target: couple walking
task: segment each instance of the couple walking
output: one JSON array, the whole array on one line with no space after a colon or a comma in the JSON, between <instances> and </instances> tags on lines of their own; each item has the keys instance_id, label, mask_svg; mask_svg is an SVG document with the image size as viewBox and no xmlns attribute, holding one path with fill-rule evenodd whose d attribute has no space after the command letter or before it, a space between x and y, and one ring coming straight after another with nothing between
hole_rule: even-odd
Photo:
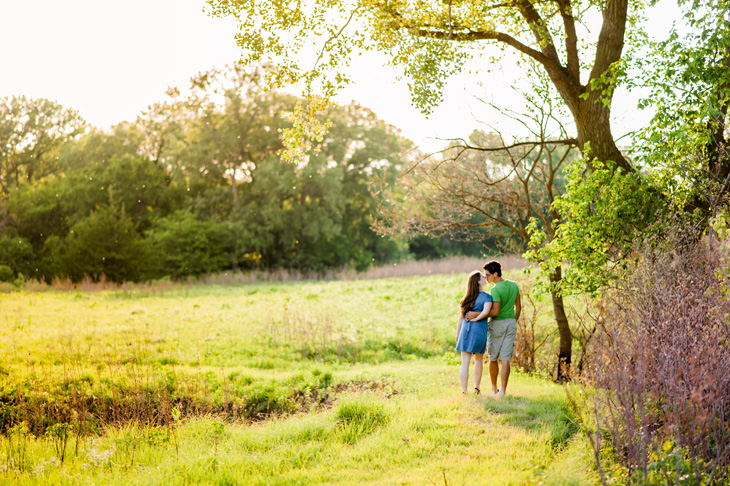
<instances>
[{"instance_id":1,"label":"couple walking","mask_svg":"<svg viewBox=\"0 0 730 486\"><path fill-rule=\"evenodd\" d=\"M461 385L463 394L467 393L468 375L472 354L475 358L474 371L475 394L479 394L483 368L484 352L488 350L489 362L489 371L492 387L492 394L501 397L505 395L510 373L510 360L513 354L516 331L516 322L521 312L521 303L519 289L516 283L502 278L501 264L495 260L484 264L483 272L477 271L472 272L467 279L466 292L460 303L460 314L457 326L456 339L456 350L461 351L462 359L460 374ZM487 283L494 284L490 294L484 291L484 287ZM496 386L498 377L501 377L500 387Z\"/></svg>"}]
</instances>

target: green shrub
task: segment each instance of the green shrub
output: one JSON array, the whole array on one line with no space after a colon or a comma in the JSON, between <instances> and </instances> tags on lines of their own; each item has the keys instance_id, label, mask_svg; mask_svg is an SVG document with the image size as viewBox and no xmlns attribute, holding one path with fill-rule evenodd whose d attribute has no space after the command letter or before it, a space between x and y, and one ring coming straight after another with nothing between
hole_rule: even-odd
<instances>
[{"instance_id":1,"label":"green shrub","mask_svg":"<svg viewBox=\"0 0 730 486\"><path fill-rule=\"evenodd\" d=\"M250 418L264 418L269 415L279 413L290 412L293 406L286 397L282 396L280 391L278 391L273 387L269 386L264 388L256 389L246 397L244 405L244 416Z\"/></svg>"},{"instance_id":2,"label":"green shrub","mask_svg":"<svg viewBox=\"0 0 730 486\"><path fill-rule=\"evenodd\" d=\"M9 267L15 273L21 273L27 275L31 275L35 272L32 263L36 259L31 244L24 238L4 235L0 237L0 265ZM9 282L13 279L4 280L0 277L0 281Z\"/></svg>"},{"instance_id":3,"label":"green shrub","mask_svg":"<svg viewBox=\"0 0 730 486\"><path fill-rule=\"evenodd\" d=\"M10 282L14 279L14 274L13 269L6 265L1 265L0 263L0 282Z\"/></svg>"},{"instance_id":4,"label":"green shrub","mask_svg":"<svg viewBox=\"0 0 730 486\"><path fill-rule=\"evenodd\" d=\"M227 229L221 222L199 220L195 215L187 211L178 211L169 217L156 220L146 235L152 249L159 258L160 267L156 270L175 279L187 276L194 276L218 271L231 265L231 258L229 254L231 239Z\"/></svg>"},{"instance_id":5,"label":"green shrub","mask_svg":"<svg viewBox=\"0 0 730 486\"><path fill-rule=\"evenodd\" d=\"M703 486L712 484L725 485L730 484L722 473L713 478L707 473L708 465L700 458L693 458L688 451L676 445L672 440L664 441L660 450L653 451L649 456L649 462L645 476L643 471L637 469L627 478L627 471L621 470L612 471L608 481L625 482L639 486L662 486L667 485L686 486Z\"/></svg>"},{"instance_id":6,"label":"green shrub","mask_svg":"<svg viewBox=\"0 0 730 486\"><path fill-rule=\"evenodd\" d=\"M149 257L145 243L138 235L134 221L127 215L124 207L106 206L98 209L74 225L67 239L67 251L64 256L67 274L76 282L87 276L98 281L103 275L116 283L128 281L138 281L144 278L149 262Z\"/></svg>"}]
</instances>

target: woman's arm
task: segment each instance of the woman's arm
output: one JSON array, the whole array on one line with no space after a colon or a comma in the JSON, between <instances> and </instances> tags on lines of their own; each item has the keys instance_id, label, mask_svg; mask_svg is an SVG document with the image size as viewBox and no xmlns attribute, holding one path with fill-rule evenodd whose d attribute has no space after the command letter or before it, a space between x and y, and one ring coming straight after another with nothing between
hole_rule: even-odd
<instances>
[{"instance_id":1,"label":"woman's arm","mask_svg":"<svg viewBox=\"0 0 730 486\"><path fill-rule=\"evenodd\" d=\"M501 307L501 302L499 301L494 301L492 307L492 308L489 314L489 317L496 317L499 315Z\"/></svg>"},{"instance_id":2,"label":"woman's arm","mask_svg":"<svg viewBox=\"0 0 730 486\"><path fill-rule=\"evenodd\" d=\"M472 321L478 321L488 317L489 314L492 307L492 302L486 302L482 311L475 317L471 319L468 320ZM477 312L473 312L474 315Z\"/></svg>"},{"instance_id":3,"label":"woman's arm","mask_svg":"<svg viewBox=\"0 0 730 486\"><path fill-rule=\"evenodd\" d=\"M461 316L460 315L457 323L456 340L457 344L458 342L462 326L463 321L463 317Z\"/></svg>"}]
</instances>

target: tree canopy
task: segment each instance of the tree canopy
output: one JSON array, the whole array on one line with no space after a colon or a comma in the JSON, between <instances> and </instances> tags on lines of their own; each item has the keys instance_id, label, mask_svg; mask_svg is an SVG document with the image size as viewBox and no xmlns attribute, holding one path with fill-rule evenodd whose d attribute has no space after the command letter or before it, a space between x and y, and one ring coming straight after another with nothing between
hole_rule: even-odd
<instances>
[{"instance_id":1,"label":"tree canopy","mask_svg":"<svg viewBox=\"0 0 730 486\"><path fill-rule=\"evenodd\" d=\"M10 190L52 174L60 169L58 151L65 142L73 139L84 132L85 123L75 111L65 108L57 103L43 99L29 99L23 96L14 96L0 100L0 191L7 196Z\"/></svg>"},{"instance_id":2,"label":"tree canopy","mask_svg":"<svg viewBox=\"0 0 730 486\"><path fill-rule=\"evenodd\" d=\"M135 120L121 123L105 131L85 125L74 111L48 101L18 97L1 99L0 106L9 107L0 132L4 139L0 161L0 264L10 269L13 279L21 275L49 281L66 277L76 281L84 278L138 281L165 277L182 278L233 269L289 269L312 273L345 268L366 269L371 265L400 260L409 253L405 241L381 237L371 228L377 205L368 188L373 181L393 180L399 167L406 163L411 143L367 108L356 105L330 106L322 117L330 119L330 131L315 143L308 159L294 165L281 159L280 131L292 126L286 115L294 112L298 98L287 93L262 90L262 70L236 66L202 72L191 79L190 87L173 88ZM480 253L481 246L455 244L447 251Z\"/></svg>"},{"instance_id":3,"label":"tree canopy","mask_svg":"<svg viewBox=\"0 0 730 486\"><path fill-rule=\"evenodd\" d=\"M623 71L621 62L626 40L626 27L634 24L644 3L625 0L588 1L552 0L533 2L529 0L445 1L432 2L421 0L312 0L308 2L283 3L278 1L208 0L210 15L235 17L239 24L238 44L244 49L244 61L251 62L265 60L273 63L268 75L271 86L303 82L308 96L322 95L327 99L350 81L345 67L363 50L386 51L392 64L401 67L408 78L414 104L427 113L440 102L447 78L467 66L471 70L485 67L475 59L483 54L495 55L487 46L492 44L511 50L536 62L555 87L574 119L580 148L590 146L592 154L600 160L615 163L625 171L634 170L616 145L610 129L610 109L615 85ZM589 28L597 13L602 20L598 29Z\"/></svg>"}]
</instances>

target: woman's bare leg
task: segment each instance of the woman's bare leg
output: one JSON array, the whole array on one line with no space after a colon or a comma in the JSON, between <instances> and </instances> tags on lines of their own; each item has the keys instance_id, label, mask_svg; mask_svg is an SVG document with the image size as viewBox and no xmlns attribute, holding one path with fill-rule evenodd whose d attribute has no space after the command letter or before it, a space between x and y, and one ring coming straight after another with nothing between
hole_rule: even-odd
<instances>
[{"instance_id":1,"label":"woman's bare leg","mask_svg":"<svg viewBox=\"0 0 730 486\"><path fill-rule=\"evenodd\" d=\"M466 352L462 351L462 361L460 371L460 377L463 394L467 392L469 368L471 358L471 354Z\"/></svg>"},{"instance_id":2,"label":"woman's bare leg","mask_svg":"<svg viewBox=\"0 0 730 486\"><path fill-rule=\"evenodd\" d=\"M480 389L480 385L483 371L483 360L484 356L483 354L475 353L474 355L475 359L474 370L474 385L476 389Z\"/></svg>"}]
</instances>

